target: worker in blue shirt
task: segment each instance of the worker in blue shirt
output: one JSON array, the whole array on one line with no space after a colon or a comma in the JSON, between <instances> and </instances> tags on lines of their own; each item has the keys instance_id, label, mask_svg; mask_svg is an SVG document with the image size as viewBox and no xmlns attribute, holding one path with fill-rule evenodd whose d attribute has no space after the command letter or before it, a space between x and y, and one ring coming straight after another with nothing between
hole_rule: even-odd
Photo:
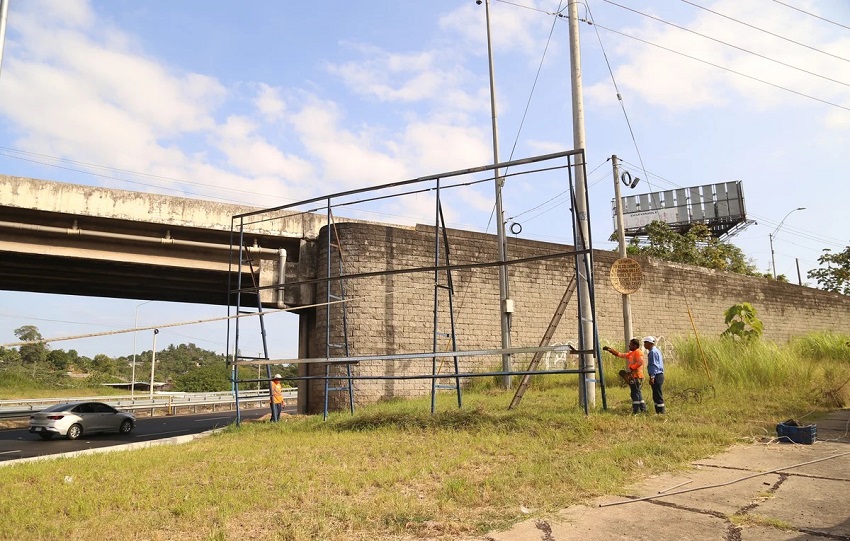
<instances>
[{"instance_id":1,"label":"worker in blue shirt","mask_svg":"<svg viewBox=\"0 0 850 541\"><path fill-rule=\"evenodd\" d=\"M657 339L653 336L648 336L643 339L644 347L647 351L647 369L652 391L652 399L654 403L656 414L665 414L665 407L662 388L664 381L664 367L662 353L655 347Z\"/></svg>"}]
</instances>

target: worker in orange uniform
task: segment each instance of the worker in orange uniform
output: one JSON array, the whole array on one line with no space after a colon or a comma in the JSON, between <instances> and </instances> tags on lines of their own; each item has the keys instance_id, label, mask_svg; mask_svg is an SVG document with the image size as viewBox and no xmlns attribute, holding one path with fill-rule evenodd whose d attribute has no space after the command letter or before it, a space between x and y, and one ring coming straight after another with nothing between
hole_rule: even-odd
<instances>
[{"instance_id":1,"label":"worker in orange uniform","mask_svg":"<svg viewBox=\"0 0 850 541\"><path fill-rule=\"evenodd\" d=\"M645 363L643 354L640 348L640 343L637 338L632 338L629 342L629 352L625 353L621 353L607 346L602 349L607 351L620 358L626 359L628 371L626 378L630 388L633 414L647 411L646 403L643 398L641 389L644 377L643 372L643 367Z\"/></svg>"},{"instance_id":2,"label":"worker in orange uniform","mask_svg":"<svg viewBox=\"0 0 850 541\"><path fill-rule=\"evenodd\" d=\"M275 374L270 385L270 403L272 415L271 420L273 422L278 422L285 404L282 391L282 386L281 382L282 376L279 374Z\"/></svg>"}]
</instances>

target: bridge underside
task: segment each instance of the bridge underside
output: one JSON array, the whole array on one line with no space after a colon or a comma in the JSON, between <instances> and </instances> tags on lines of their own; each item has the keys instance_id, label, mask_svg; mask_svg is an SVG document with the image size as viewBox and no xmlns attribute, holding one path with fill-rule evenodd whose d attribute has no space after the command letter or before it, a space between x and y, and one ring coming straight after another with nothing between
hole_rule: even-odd
<instances>
[{"instance_id":1,"label":"bridge underside","mask_svg":"<svg viewBox=\"0 0 850 541\"><path fill-rule=\"evenodd\" d=\"M28 209L8 209L0 219L0 290L117 298L125 298L220 305L228 305L228 290L286 283L287 262L290 274L296 274L301 240L270 235L253 235L243 240L252 251L243 251L243 257L250 257L251 264L243 262L241 286L237 286L239 250L231 245L231 231L81 216ZM285 299L276 290L263 293L264 306L281 306ZM242 305L257 306L257 296L243 292ZM297 304L303 294L299 291L287 292L288 301Z\"/></svg>"},{"instance_id":2,"label":"bridge underside","mask_svg":"<svg viewBox=\"0 0 850 541\"><path fill-rule=\"evenodd\" d=\"M174 267L68 257L58 259L54 256L18 253L2 252L0 256L0 281L4 290L116 298L131 298L218 305L227 305L228 272L184 267ZM256 306L256 296L247 295L242 304ZM250 276L243 276L243 287L251 287ZM234 285L237 278L234 273L233 277Z\"/></svg>"}]
</instances>

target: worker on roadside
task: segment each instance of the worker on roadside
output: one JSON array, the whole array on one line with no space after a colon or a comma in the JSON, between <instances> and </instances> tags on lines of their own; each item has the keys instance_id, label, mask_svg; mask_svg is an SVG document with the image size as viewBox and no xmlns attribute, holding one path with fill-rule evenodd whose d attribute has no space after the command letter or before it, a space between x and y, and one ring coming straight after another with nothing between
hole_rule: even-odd
<instances>
[{"instance_id":1,"label":"worker on roadside","mask_svg":"<svg viewBox=\"0 0 850 541\"><path fill-rule=\"evenodd\" d=\"M620 358L626 359L628 373L626 377L627 382L630 388L633 415L647 410L645 401L642 396L642 391L644 358L640 348L640 343L637 338L632 338L629 342L629 352L625 353L621 353L612 348L605 346L602 350L607 351Z\"/></svg>"},{"instance_id":2,"label":"worker on roadside","mask_svg":"<svg viewBox=\"0 0 850 541\"><path fill-rule=\"evenodd\" d=\"M659 349L655 347L656 343L656 338L652 336L648 336L644 338L644 347L647 351L647 370L652 390L652 398L655 408L656 414L665 414L665 407L662 388L664 381L664 368L663 357Z\"/></svg>"},{"instance_id":3,"label":"worker on roadside","mask_svg":"<svg viewBox=\"0 0 850 541\"><path fill-rule=\"evenodd\" d=\"M283 395L281 382L282 376L279 374L275 374L270 385L271 422L278 422L285 404Z\"/></svg>"}]
</instances>

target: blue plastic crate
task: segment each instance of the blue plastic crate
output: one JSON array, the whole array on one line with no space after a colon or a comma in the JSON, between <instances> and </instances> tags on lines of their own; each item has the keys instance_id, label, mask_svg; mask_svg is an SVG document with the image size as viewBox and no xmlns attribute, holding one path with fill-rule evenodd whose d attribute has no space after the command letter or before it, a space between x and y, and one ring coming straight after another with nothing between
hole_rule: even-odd
<instances>
[{"instance_id":1,"label":"blue plastic crate","mask_svg":"<svg viewBox=\"0 0 850 541\"><path fill-rule=\"evenodd\" d=\"M813 444L816 440L816 425L796 426L779 423L776 428L779 441L802 444Z\"/></svg>"}]
</instances>

